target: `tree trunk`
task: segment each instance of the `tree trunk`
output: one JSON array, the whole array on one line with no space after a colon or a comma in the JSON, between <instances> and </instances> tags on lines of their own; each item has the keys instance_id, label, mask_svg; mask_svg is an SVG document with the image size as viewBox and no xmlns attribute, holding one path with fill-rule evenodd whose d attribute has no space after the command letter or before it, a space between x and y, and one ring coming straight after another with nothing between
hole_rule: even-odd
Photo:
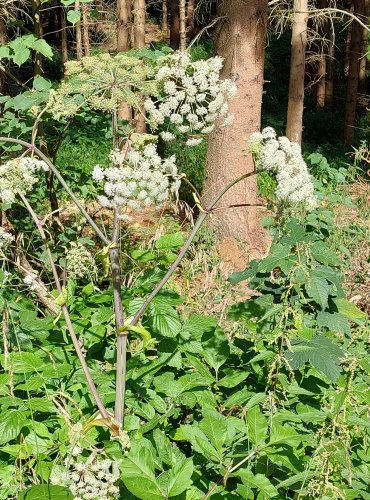
<instances>
[{"instance_id":1,"label":"tree trunk","mask_svg":"<svg viewBox=\"0 0 370 500\"><path fill-rule=\"evenodd\" d=\"M316 106L318 109L322 109L325 107L326 79L327 67L327 63L326 54L321 46L320 51L317 72L316 100Z\"/></svg>"},{"instance_id":2,"label":"tree trunk","mask_svg":"<svg viewBox=\"0 0 370 500\"><path fill-rule=\"evenodd\" d=\"M134 3L134 47L139 49L145 47L145 28L146 8L146 4L145 0L135 0Z\"/></svg>"},{"instance_id":3,"label":"tree trunk","mask_svg":"<svg viewBox=\"0 0 370 500\"><path fill-rule=\"evenodd\" d=\"M179 24L180 46L180 50L185 52L186 48L186 0L179 0Z\"/></svg>"},{"instance_id":4,"label":"tree trunk","mask_svg":"<svg viewBox=\"0 0 370 500\"><path fill-rule=\"evenodd\" d=\"M294 0L294 17L292 30L291 49L290 74L289 86L288 107L286 133L287 137L293 142L301 143L302 135L302 129L304 101L305 60L305 55L307 39L308 4L308 0Z\"/></svg>"},{"instance_id":5,"label":"tree trunk","mask_svg":"<svg viewBox=\"0 0 370 500\"><path fill-rule=\"evenodd\" d=\"M165 39L168 35L168 15L167 4L167 0L162 0L162 21L161 23L162 35Z\"/></svg>"},{"instance_id":6,"label":"tree trunk","mask_svg":"<svg viewBox=\"0 0 370 500\"><path fill-rule=\"evenodd\" d=\"M83 44L84 52L85 56L90 56L90 48L89 31L88 10L88 5L83 3L82 8L82 16L83 38Z\"/></svg>"},{"instance_id":7,"label":"tree trunk","mask_svg":"<svg viewBox=\"0 0 370 500\"><path fill-rule=\"evenodd\" d=\"M363 29L357 22L353 22L350 48L350 52L348 72L345 109L345 120L344 141L347 146L351 144L353 140L355 131L357 98L358 92L359 76L360 62L362 55L362 33ZM365 0L354 0L353 3L355 15L360 17L364 14L365 8Z\"/></svg>"},{"instance_id":8,"label":"tree trunk","mask_svg":"<svg viewBox=\"0 0 370 500\"><path fill-rule=\"evenodd\" d=\"M131 41L131 0L117 0L117 16L118 20L117 27L117 52L125 52L130 49ZM118 111L118 120L123 120L127 121L131 124L132 116L132 111L130 106L124 101L120 105Z\"/></svg>"},{"instance_id":9,"label":"tree trunk","mask_svg":"<svg viewBox=\"0 0 370 500\"><path fill-rule=\"evenodd\" d=\"M170 0L170 47L174 50L178 50L180 43L180 29L179 6L179 0Z\"/></svg>"},{"instance_id":10,"label":"tree trunk","mask_svg":"<svg viewBox=\"0 0 370 500\"><path fill-rule=\"evenodd\" d=\"M0 18L0 45L4 45L6 43L7 39L6 25L3 19ZM5 95L7 91L7 85L5 73L1 68L0 71L0 95ZM1 112L1 107L0 110Z\"/></svg>"},{"instance_id":11,"label":"tree trunk","mask_svg":"<svg viewBox=\"0 0 370 500\"><path fill-rule=\"evenodd\" d=\"M188 0L187 5L187 23L188 29L189 41L193 39L195 35L195 9L194 0Z\"/></svg>"},{"instance_id":12,"label":"tree trunk","mask_svg":"<svg viewBox=\"0 0 370 500\"><path fill-rule=\"evenodd\" d=\"M330 39L330 44L328 48L328 55L326 65L326 71L325 94L325 106L328 110L332 110L333 106L334 84L334 67L335 49L334 36L331 30Z\"/></svg>"},{"instance_id":13,"label":"tree trunk","mask_svg":"<svg viewBox=\"0 0 370 500\"><path fill-rule=\"evenodd\" d=\"M209 140L203 201L205 206L226 185L232 180L248 172L253 172L254 166L251 155L245 153L246 145L250 134L260 129L262 99L264 79L263 75L265 38L268 6L267 0L221 0L218 7L218 16L225 16L216 40L216 52L225 59L221 77L233 79L237 85L237 94L230 104L230 111L235 115L232 125L225 128L217 128L211 135ZM265 248L265 236L259 224L257 207L240 207L238 208L227 208L214 213L211 223L224 241L244 240L248 243L249 249L261 255ZM255 176L240 183L227 192L220 202L220 206L248 204L257 204L257 189Z\"/></svg>"},{"instance_id":14,"label":"tree trunk","mask_svg":"<svg viewBox=\"0 0 370 500\"><path fill-rule=\"evenodd\" d=\"M79 21L75 24L76 44L76 56L77 60L81 60L83 56L82 37L81 21ZM81 1L77 0L75 2L75 10L80 10L80 2Z\"/></svg>"},{"instance_id":15,"label":"tree trunk","mask_svg":"<svg viewBox=\"0 0 370 500\"><path fill-rule=\"evenodd\" d=\"M40 15L41 5L41 0L31 0L31 4L33 21L34 34L37 38L42 39L43 35L43 31L41 19ZM34 76L38 76L42 74L42 56L39 52L35 52L34 59Z\"/></svg>"},{"instance_id":16,"label":"tree trunk","mask_svg":"<svg viewBox=\"0 0 370 500\"><path fill-rule=\"evenodd\" d=\"M61 55L63 64L65 64L68 60L68 47L67 36L66 15L65 10L63 6L61 6L60 9L60 16L61 38Z\"/></svg>"},{"instance_id":17,"label":"tree trunk","mask_svg":"<svg viewBox=\"0 0 370 500\"><path fill-rule=\"evenodd\" d=\"M367 73L367 64L368 62L367 53L369 41L369 34L368 29L362 28L362 46L361 51L362 55L359 64L359 79L358 92L366 98L368 93L367 90L367 83L366 79ZM368 25L369 25L370 4L370 0L364 0L364 16L361 20Z\"/></svg>"}]
</instances>

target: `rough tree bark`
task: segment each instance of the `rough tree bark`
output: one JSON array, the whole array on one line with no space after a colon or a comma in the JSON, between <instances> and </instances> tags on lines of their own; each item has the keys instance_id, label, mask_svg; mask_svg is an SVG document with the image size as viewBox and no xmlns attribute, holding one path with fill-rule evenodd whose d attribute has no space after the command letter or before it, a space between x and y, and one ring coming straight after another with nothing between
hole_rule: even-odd
<instances>
[{"instance_id":1,"label":"rough tree bark","mask_svg":"<svg viewBox=\"0 0 370 500\"><path fill-rule=\"evenodd\" d=\"M355 132L356 112L358 89L359 79L360 61L363 56L362 51L362 33L363 29L357 22L353 22L350 48L350 52L348 72L345 109L345 118L344 141L346 145L350 145L353 140ZM353 0L354 14L359 17L363 16L365 9L365 0Z\"/></svg>"},{"instance_id":2,"label":"rough tree bark","mask_svg":"<svg viewBox=\"0 0 370 500\"><path fill-rule=\"evenodd\" d=\"M3 19L0 18L0 45L2 45L6 43L7 38L6 25ZM0 70L0 94L5 95L7 86L6 83L6 79L4 71Z\"/></svg>"},{"instance_id":3,"label":"rough tree bark","mask_svg":"<svg viewBox=\"0 0 370 500\"><path fill-rule=\"evenodd\" d=\"M88 5L86 4L82 4L82 25L83 31L82 29L83 37L83 43L84 55L86 56L90 56L90 46L89 31L88 10Z\"/></svg>"},{"instance_id":4,"label":"rough tree bark","mask_svg":"<svg viewBox=\"0 0 370 500\"><path fill-rule=\"evenodd\" d=\"M162 35L166 38L168 34L168 17L167 0L162 0L162 19L161 23Z\"/></svg>"},{"instance_id":5,"label":"rough tree bark","mask_svg":"<svg viewBox=\"0 0 370 500\"><path fill-rule=\"evenodd\" d=\"M188 32L189 40L193 39L195 35L195 7L194 0L188 0L187 5L187 20Z\"/></svg>"},{"instance_id":6,"label":"rough tree bark","mask_svg":"<svg viewBox=\"0 0 370 500\"><path fill-rule=\"evenodd\" d=\"M326 64L326 72L325 93L325 107L330 111L333 107L334 85L334 71L335 49L334 36L331 29L330 34L330 39L329 37L330 43L328 49L328 54Z\"/></svg>"},{"instance_id":7,"label":"rough tree bark","mask_svg":"<svg viewBox=\"0 0 370 500\"><path fill-rule=\"evenodd\" d=\"M179 30L180 30L179 7L179 0L170 0L170 47L175 50L179 50L180 40L180 35Z\"/></svg>"},{"instance_id":8,"label":"rough tree bark","mask_svg":"<svg viewBox=\"0 0 370 500\"><path fill-rule=\"evenodd\" d=\"M308 4L308 0L294 0L294 17L292 30L291 47L290 76L289 85L288 108L287 117L286 136L292 141L301 143L302 135L302 129L304 102L305 57L307 38Z\"/></svg>"},{"instance_id":9,"label":"rough tree bark","mask_svg":"<svg viewBox=\"0 0 370 500\"><path fill-rule=\"evenodd\" d=\"M206 177L203 195L203 201L205 206L223 186L232 180L247 172L253 171L254 167L251 155L245 152L249 135L260 129L262 99L264 78L263 74L265 38L268 5L267 0L221 0L218 6L218 16L225 16L216 38L216 52L225 59L221 77L233 79L237 86L237 94L230 104L230 110L234 115L234 120L231 126L224 128L218 128L210 135L206 168ZM259 224L259 216L256 207L239 207L216 211L212 218L212 224L216 229L222 241L231 242L231 247L235 247L235 240L242 240L247 243L251 253L260 255L266 248L265 234ZM256 179L252 177L246 181L239 183L224 196L221 202L222 207L238 204L255 204L257 200Z\"/></svg>"},{"instance_id":10,"label":"rough tree bark","mask_svg":"<svg viewBox=\"0 0 370 500\"><path fill-rule=\"evenodd\" d=\"M134 48L140 49L145 47L145 32L146 10L146 0L135 0L134 5ZM137 112L135 116L135 128L136 132L141 133L146 133L146 123L144 114L144 111L141 112Z\"/></svg>"},{"instance_id":11,"label":"rough tree bark","mask_svg":"<svg viewBox=\"0 0 370 500\"><path fill-rule=\"evenodd\" d=\"M60 6L60 16L61 38L61 55L63 64L67 62L68 60L68 50L67 31L66 18L66 14L64 6Z\"/></svg>"},{"instance_id":12,"label":"rough tree bark","mask_svg":"<svg viewBox=\"0 0 370 500\"><path fill-rule=\"evenodd\" d=\"M131 0L117 0L117 19L118 17L117 26L117 52L125 52L130 49L131 41ZM131 123L132 117L131 107L127 103L123 101L120 105L118 112L118 119L127 121Z\"/></svg>"},{"instance_id":13,"label":"rough tree bark","mask_svg":"<svg viewBox=\"0 0 370 500\"><path fill-rule=\"evenodd\" d=\"M179 27L180 43L179 47L181 51L185 51L186 49L186 0L179 0Z\"/></svg>"},{"instance_id":14,"label":"rough tree bark","mask_svg":"<svg viewBox=\"0 0 370 500\"><path fill-rule=\"evenodd\" d=\"M81 60L83 56L82 35L81 21L79 21L75 24L76 44L76 56L77 60ZM80 1L76 0L74 6L75 10L80 10Z\"/></svg>"},{"instance_id":15,"label":"rough tree bark","mask_svg":"<svg viewBox=\"0 0 370 500\"><path fill-rule=\"evenodd\" d=\"M368 93L367 90L367 74L368 58L366 57L369 41L369 34L368 29L362 28L362 46L361 50L362 56L360 60L359 67L359 79L358 92L366 98ZM370 5L370 0L364 0L364 16L362 21L369 25Z\"/></svg>"}]
</instances>

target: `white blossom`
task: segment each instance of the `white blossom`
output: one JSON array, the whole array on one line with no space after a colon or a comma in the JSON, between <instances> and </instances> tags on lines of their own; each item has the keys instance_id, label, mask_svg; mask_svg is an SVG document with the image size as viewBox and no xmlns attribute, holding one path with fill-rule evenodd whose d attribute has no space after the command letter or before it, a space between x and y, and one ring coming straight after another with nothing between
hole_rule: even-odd
<instances>
[{"instance_id":1,"label":"white blossom","mask_svg":"<svg viewBox=\"0 0 370 500\"><path fill-rule=\"evenodd\" d=\"M4 203L13 203L18 193L23 195L32 190L33 187L38 181L37 171L48 171L49 168L47 164L43 161L33 157L23 157L10 160L0 166L0 197Z\"/></svg>"},{"instance_id":2,"label":"white blossom","mask_svg":"<svg viewBox=\"0 0 370 500\"><path fill-rule=\"evenodd\" d=\"M3 227L0 226L0 251L4 252L4 251L8 249L8 248L14 240L14 236L10 233L6 231Z\"/></svg>"},{"instance_id":3,"label":"white blossom","mask_svg":"<svg viewBox=\"0 0 370 500\"><path fill-rule=\"evenodd\" d=\"M175 139L175 135L170 132L164 131L163 133L162 131L160 135L164 142L170 142L174 140Z\"/></svg>"},{"instance_id":4,"label":"white blossom","mask_svg":"<svg viewBox=\"0 0 370 500\"><path fill-rule=\"evenodd\" d=\"M186 142L185 144L188 146L193 147L198 145L202 142L202 138L189 138Z\"/></svg>"},{"instance_id":5,"label":"white blossom","mask_svg":"<svg viewBox=\"0 0 370 500\"><path fill-rule=\"evenodd\" d=\"M24 284L27 286L30 291L33 291L37 289L38 287L36 280L38 276L33 273L29 273L31 274L26 275L23 280Z\"/></svg>"},{"instance_id":6,"label":"white blossom","mask_svg":"<svg viewBox=\"0 0 370 500\"><path fill-rule=\"evenodd\" d=\"M260 132L253 133L250 137L250 149L255 159L258 170L266 170L275 172L277 183L276 195L278 200L284 201L292 205L303 204L309 209L317 207L317 200L315 196L313 183L306 164L302 156L300 145L291 141L285 137L276 138L276 132L271 127L267 127Z\"/></svg>"}]
</instances>

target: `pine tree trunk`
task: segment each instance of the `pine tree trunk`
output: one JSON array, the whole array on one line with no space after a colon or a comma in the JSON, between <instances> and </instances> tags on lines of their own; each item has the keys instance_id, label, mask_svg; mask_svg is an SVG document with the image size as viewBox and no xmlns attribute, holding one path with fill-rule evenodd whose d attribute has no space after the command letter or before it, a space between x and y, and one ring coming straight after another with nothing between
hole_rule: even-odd
<instances>
[{"instance_id":1,"label":"pine tree trunk","mask_svg":"<svg viewBox=\"0 0 370 500\"><path fill-rule=\"evenodd\" d=\"M146 0L135 0L134 5L134 47L138 49L145 47L145 30L146 8ZM136 112L135 117L135 129L137 133L146 133L146 123L144 114L144 110L142 108L141 112Z\"/></svg>"},{"instance_id":2,"label":"pine tree trunk","mask_svg":"<svg viewBox=\"0 0 370 500\"><path fill-rule=\"evenodd\" d=\"M316 107L319 109L323 109L325 106L326 82L326 76L327 68L326 70L327 65L326 54L321 47L320 51L317 72L316 98Z\"/></svg>"},{"instance_id":3,"label":"pine tree trunk","mask_svg":"<svg viewBox=\"0 0 370 500\"><path fill-rule=\"evenodd\" d=\"M134 48L141 48L145 47L145 28L146 8L146 4L145 0L134 0Z\"/></svg>"},{"instance_id":4,"label":"pine tree trunk","mask_svg":"<svg viewBox=\"0 0 370 500\"><path fill-rule=\"evenodd\" d=\"M0 45L4 45L5 44L7 40L7 36L6 25L4 21L0 17ZM0 95L5 95L7 92L7 85L5 73L0 67ZM3 65L5 65L5 62L3 62ZM1 107L0 110L1 112Z\"/></svg>"},{"instance_id":5,"label":"pine tree trunk","mask_svg":"<svg viewBox=\"0 0 370 500\"><path fill-rule=\"evenodd\" d=\"M325 106L328 110L332 110L333 106L334 86L334 66L335 50L334 37L331 31L330 38L330 44L328 48L328 55L326 65L326 72L325 95Z\"/></svg>"},{"instance_id":6,"label":"pine tree trunk","mask_svg":"<svg viewBox=\"0 0 370 500\"><path fill-rule=\"evenodd\" d=\"M188 0L187 5L187 22L189 39L191 40L194 38L195 34L195 9L194 0Z\"/></svg>"},{"instance_id":7,"label":"pine tree trunk","mask_svg":"<svg viewBox=\"0 0 370 500\"><path fill-rule=\"evenodd\" d=\"M118 20L117 25L117 52L125 52L130 49L131 41L131 0L117 0L117 16ZM123 120L127 121L131 124L132 116L132 111L130 106L124 101L120 105L118 111L118 120Z\"/></svg>"},{"instance_id":8,"label":"pine tree trunk","mask_svg":"<svg viewBox=\"0 0 370 500\"><path fill-rule=\"evenodd\" d=\"M179 27L180 43L180 47L179 47L181 51L185 51L186 49L186 0L179 0Z\"/></svg>"},{"instance_id":9,"label":"pine tree trunk","mask_svg":"<svg viewBox=\"0 0 370 500\"><path fill-rule=\"evenodd\" d=\"M286 133L287 137L292 141L301 143L302 136L304 100L305 59L305 55L307 39L308 4L308 0L294 0L294 17L292 30L291 49L290 74L289 86L288 107Z\"/></svg>"},{"instance_id":10,"label":"pine tree trunk","mask_svg":"<svg viewBox=\"0 0 370 500\"><path fill-rule=\"evenodd\" d=\"M345 113L345 120L344 141L347 146L351 144L353 140L355 131L357 101L359 78L360 62L362 55L362 33L363 29L357 22L353 22L350 50L346 96ZM365 8L365 0L353 0L354 14L360 17L364 14Z\"/></svg>"},{"instance_id":11,"label":"pine tree trunk","mask_svg":"<svg viewBox=\"0 0 370 500\"><path fill-rule=\"evenodd\" d=\"M37 38L42 39L43 35L43 31L40 14L41 6L41 0L31 0L31 4L33 21L33 26L34 34ZM34 76L38 76L42 74L42 56L39 52L35 52L34 59Z\"/></svg>"},{"instance_id":12,"label":"pine tree trunk","mask_svg":"<svg viewBox=\"0 0 370 500\"><path fill-rule=\"evenodd\" d=\"M162 21L161 23L162 35L165 39L168 35L168 15L167 4L167 0L162 0Z\"/></svg>"},{"instance_id":13,"label":"pine tree trunk","mask_svg":"<svg viewBox=\"0 0 370 500\"><path fill-rule=\"evenodd\" d=\"M67 36L66 15L65 10L63 6L61 6L60 9L60 16L61 38L61 55L63 64L65 64L68 60L68 47Z\"/></svg>"},{"instance_id":14,"label":"pine tree trunk","mask_svg":"<svg viewBox=\"0 0 370 500\"><path fill-rule=\"evenodd\" d=\"M365 97L368 95L367 89L367 69L368 57L366 56L369 42L369 34L368 29L362 28L362 46L361 51L362 55L359 64L359 79L358 92ZM365 22L369 27L370 4L370 0L364 0L364 16L361 21Z\"/></svg>"},{"instance_id":15,"label":"pine tree trunk","mask_svg":"<svg viewBox=\"0 0 370 500\"><path fill-rule=\"evenodd\" d=\"M76 44L76 56L77 60L81 60L83 56L82 37L81 21L79 21L75 24ZM80 10L80 2L81 1L77 0L75 2L75 10Z\"/></svg>"},{"instance_id":16,"label":"pine tree trunk","mask_svg":"<svg viewBox=\"0 0 370 500\"><path fill-rule=\"evenodd\" d=\"M87 4L82 4L82 13L83 43L84 52L85 56L90 56L90 48L89 29L88 12L88 8Z\"/></svg>"},{"instance_id":17,"label":"pine tree trunk","mask_svg":"<svg viewBox=\"0 0 370 500\"><path fill-rule=\"evenodd\" d=\"M267 0L221 0L218 6L218 15L226 18L220 27L216 42L216 51L224 60L222 78L232 78L237 85L237 94L230 104L230 110L234 117L232 125L225 128L217 128L211 135L209 140L203 201L205 206L227 183L243 174L255 170L251 155L245 153L247 142L250 134L260 129L263 86L264 52L268 5ZM259 216L256 207L240 207L216 211L212 217L211 223L216 229L222 241L242 240L247 242L250 252L261 254L265 249L265 236L259 224ZM255 176L232 187L219 203L223 207L238 204L255 204L257 200L257 190Z\"/></svg>"},{"instance_id":18,"label":"pine tree trunk","mask_svg":"<svg viewBox=\"0 0 370 500\"><path fill-rule=\"evenodd\" d=\"M179 6L179 0L170 0L170 47L174 50L178 50L180 45L180 29Z\"/></svg>"}]
</instances>

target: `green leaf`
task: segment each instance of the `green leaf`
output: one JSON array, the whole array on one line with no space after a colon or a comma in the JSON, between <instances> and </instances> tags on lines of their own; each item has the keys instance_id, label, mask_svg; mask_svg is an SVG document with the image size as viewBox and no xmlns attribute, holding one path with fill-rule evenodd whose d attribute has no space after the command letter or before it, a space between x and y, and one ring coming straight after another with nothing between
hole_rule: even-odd
<instances>
[{"instance_id":1,"label":"green leaf","mask_svg":"<svg viewBox=\"0 0 370 500\"><path fill-rule=\"evenodd\" d=\"M24 491L21 491L18 498L21 500L73 500L74 496L69 489L61 486L49 484L44 484L40 485L35 485L31 487Z\"/></svg>"},{"instance_id":2,"label":"green leaf","mask_svg":"<svg viewBox=\"0 0 370 500\"><path fill-rule=\"evenodd\" d=\"M270 438L268 444L269 445L286 444L291 446L294 448L298 446L302 441L302 436L292 427L288 425L283 426L274 420L273 421Z\"/></svg>"},{"instance_id":3,"label":"green leaf","mask_svg":"<svg viewBox=\"0 0 370 500\"><path fill-rule=\"evenodd\" d=\"M229 343L225 334L221 328L217 327L212 331L207 331L203 334L202 339L202 344L204 352L204 358L207 363L214 369L217 375L219 368L225 363L228 358L230 354L230 350Z\"/></svg>"},{"instance_id":4,"label":"green leaf","mask_svg":"<svg viewBox=\"0 0 370 500\"><path fill-rule=\"evenodd\" d=\"M121 477L127 489L138 498L143 500L147 500L151 499L156 500L163 500L163 493L159 487L154 474L155 468L153 457L149 449L144 446L135 446L123 460L120 466L121 473Z\"/></svg>"},{"instance_id":5,"label":"green leaf","mask_svg":"<svg viewBox=\"0 0 370 500\"><path fill-rule=\"evenodd\" d=\"M31 410L40 412L45 413L55 413L56 409L54 405L48 398L44 397L40 397L36 398L33 398L26 402L27 405Z\"/></svg>"},{"instance_id":6,"label":"green leaf","mask_svg":"<svg viewBox=\"0 0 370 500\"><path fill-rule=\"evenodd\" d=\"M165 498L172 497L179 495L189 488L192 484L191 477L193 473L193 463L192 458L188 458L178 463L171 469L166 471L157 478L158 483L161 489L165 493Z\"/></svg>"},{"instance_id":7,"label":"green leaf","mask_svg":"<svg viewBox=\"0 0 370 500\"><path fill-rule=\"evenodd\" d=\"M338 310L338 313L345 317L351 321L361 324L366 320L367 314L360 309L354 304L344 298L334 298L334 302Z\"/></svg>"},{"instance_id":8,"label":"green leaf","mask_svg":"<svg viewBox=\"0 0 370 500\"><path fill-rule=\"evenodd\" d=\"M155 254L152 252L148 250L144 250L136 249L131 252L131 257L137 261L145 263L151 261L155 259Z\"/></svg>"},{"instance_id":9,"label":"green leaf","mask_svg":"<svg viewBox=\"0 0 370 500\"><path fill-rule=\"evenodd\" d=\"M232 388L237 386L238 385L247 378L250 373L250 372L245 370L239 371L241 370L235 370L234 372L229 375L227 375L220 380L219 379L218 386L229 388Z\"/></svg>"},{"instance_id":10,"label":"green leaf","mask_svg":"<svg viewBox=\"0 0 370 500\"><path fill-rule=\"evenodd\" d=\"M263 498L273 498L280 495L277 490L269 480L267 477L262 474L258 474L254 475L251 470L247 469L241 469L234 474L240 477L242 481L245 485L256 489L263 494Z\"/></svg>"},{"instance_id":11,"label":"green leaf","mask_svg":"<svg viewBox=\"0 0 370 500\"><path fill-rule=\"evenodd\" d=\"M12 56L13 62L19 66L20 66L26 62L30 56L31 52L24 42L24 37L18 37L9 43L9 45L10 46L14 53Z\"/></svg>"},{"instance_id":12,"label":"green leaf","mask_svg":"<svg viewBox=\"0 0 370 500\"><path fill-rule=\"evenodd\" d=\"M149 308L152 319L154 329L161 335L165 337L176 337L179 333L182 326L177 312L172 306L165 303L153 300Z\"/></svg>"},{"instance_id":13,"label":"green leaf","mask_svg":"<svg viewBox=\"0 0 370 500\"><path fill-rule=\"evenodd\" d=\"M328 303L329 289L329 285L326 279L313 276L310 275L309 280L305 285L305 288L308 295L311 298L320 305L322 310L323 310L327 307Z\"/></svg>"},{"instance_id":14,"label":"green leaf","mask_svg":"<svg viewBox=\"0 0 370 500\"><path fill-rule=\"evenodd\" d=\"M276 268L281 268L282 262L286 259L291 255L290 245L283 245L277 244L270 248L271 254L267 257L259 261L258 268L258 272L263 273L269 272Z\"/></svg>"},{"instance_id":15,"label":"green leaf","mask_svg":"<svg viewBox=\"0 0 370 500\"><path fill-rule=\"evenodd\" d=\"M93 326L96 325L106 325L113 317L114 319L114 314L111 308L109 307L101 307L93 313L91 317L91 323Z\"/></svg>"},{"instance_id":16,"label":"green leaf","mask_svg":"<svg viewBox=\"0 0 370 500\"><path fill-rule=\"evenodd\" d=\"M341 263L340 259L334 253L325 243L321 241L317 241L312 245L311 250L312 256L319 262L327 266L339 266Z\"/></svg>"},{"instance_id":17,"label":"green leaf","mask_svg":"<svg viewBox=\"0 0 370 500\"><path fill-rule=\"evenodd\" d=\"M48 92L50 90L51 86L51 82L39 75L35 77L33 81L33 87L35 90Z\"/></svg>"},{"instance_id":18,"label":"green leaf","mask_svg":"<svg viewBox=\"0 0 370 500\"><path fill-rule=\"evenodd\" d=\"M264 442L267 436L268 423L266 418L261 412L259 406L253 406L247 413L248 437L253 444L257 446Z\"/></svg>"},{"instance_id":19,"label":"green leaf","mask_svg":"<svg viewBox=\"0 0 370 500\"><path fill-rule=\"evenodd\" d=\"M209 409L203 411L207 415L199 422L199 429L203 431L213 446L219 451L221 450L227 436L227 426L225 421L225 417L213 410Z\"/></svg>"},{"instance_id":20,"label":"green leaf","mask_svg":"<svg viewBox=\"0 0 370 500\"><path fill-rule=\"evenodd\" d=\"M332 313L325 311L319 311L317 315L317 322L318 326L328 328L331 332L349 335L351 334L351 329L350 325L349 320L340 314L336 312Z\"/></svg>"},{"instance_id":21,"label":"green leaf","mask_svg":"<svg viewBox=\"0 0 370 500\"><path fill-rule=\"evenodd\" d=\"M41 372L46 366L44 361L42 357L33 352L13 352L9 354L8 363L12 368L13 373L19 373L24 374L36 372ZM3 354L0 358L3 357Z\"/></svg>"},{"instance_id":22,"label":"green leaf","mask_svg":"<svg viewBox=\"0 0 370 500\"><path fill-rule=\"evenodd\" d=\"M156 249L160 249L161 250L165 249L169 249L181 247L184 243L184 239L182 233L178 232L175 233L167 234L166 234L162 236L156 241L155 245Z\"/></svg>"},{"instance_id":23,"label":"green leaf","mask_svg":"<svg viewBox=\"0 0 370 500\"><path fill-rule=\"evenodd\" d=\"M81 17L81 12L78 10L69 10L67 14L67 20L73 25L80 21Z\"/></svg>"},{"instance_id":24,"label":"green leaf","mask_svg":"<svg viewBox=\"0 0 370 500\"><path fill-rule=\"evenodd\" d=\"M10 409L0 414L0 444L4 444L18 437L19 434L24 424L27 422L28 412Z\"/></svg>"}]
</instances>

